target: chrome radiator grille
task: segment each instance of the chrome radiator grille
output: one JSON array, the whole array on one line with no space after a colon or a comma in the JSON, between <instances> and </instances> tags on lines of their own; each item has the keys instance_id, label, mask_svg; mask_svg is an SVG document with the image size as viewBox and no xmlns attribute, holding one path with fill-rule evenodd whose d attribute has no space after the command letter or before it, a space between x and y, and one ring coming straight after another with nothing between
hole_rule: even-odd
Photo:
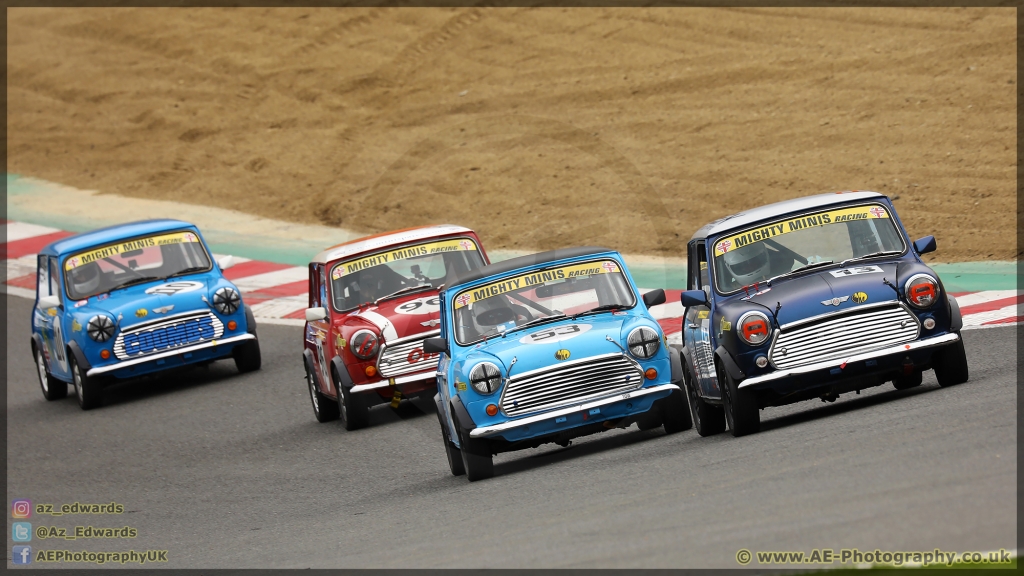
<instances>
[{"instance_id":1,"label":"chrome radiator grille","mask_svg":"<svg viewBox=\"0 0 1024 576\"><path fill-rule=\"evenodd\" d=\"M389 342L385 342L379 354L377 368L380 375L387 378L428 370L436 370L437 360L437 355L428 355L422 352L423 341L427 338L438 336L441 331L435 331L427 332Z\"/></svg>"},{"instance_id":2,"label":"chrome radiator grille","mask_svg":"<svg viewBox=\"0 0 1024 576\"><path fill-rule=\"evenodd\" d=\"M639 366L620 353L611 353L559 364L513 376L506 386L499 404L503 412L509 416L514 416L638 388L643 383L643 374Z\"/></svg>"},{"instance_id":3,"label":"chrome radiator grille","mask_svg":"<svg viewBox=\"0 0 1024 576\"><path fill-rule=\"evenodd\" d=\"M781 332L773 343L770 353L770 359L775 368L784 369L848 356L915 340L918 336L920 327L917 318L902 305L870 309L854 310L847 314L827 318Z\"/></svg>"},{"instance_id":4,"label":"chrome radiator grille","mask_svg":"<svg viewBox=\"0 0 1024 576\"><path fill-rule=\"evenodd\" d=\"M223 335L224 329L223 323L211 312L200 311L183 314L135 325L125 329L116 337L113 347L114 356L121 360L143 356L218 338Z\"/></svg>"}]
</instances>

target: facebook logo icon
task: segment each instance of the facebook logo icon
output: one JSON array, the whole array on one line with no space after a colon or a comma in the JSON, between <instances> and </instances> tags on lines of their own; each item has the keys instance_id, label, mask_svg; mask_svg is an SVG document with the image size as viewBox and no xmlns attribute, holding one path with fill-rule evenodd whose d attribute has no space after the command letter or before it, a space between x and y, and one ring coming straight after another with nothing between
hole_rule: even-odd
<instances>
[{"instance_id":1,"label":"facebook logo icon","mask_svg":"<svg viewBox=\"0 0 1024 576\"><path fill-rule=\"evenodd\" d=\"M12 552L12 563L18 565L24 565L32 563L32 551L31 546L14 546Z\"/></svg>"},{"instance_id":2,"label":"facebook logo icon","mask_svg":"<svg viewBox=\"0 0 1024 576\"><path fill-rule=\"evenodd\" d=\"M32 536L31 523L25 522L16 522L12 524L12 539L16 542L27 542L32 540Z\"/></svg>"}]
</instances>

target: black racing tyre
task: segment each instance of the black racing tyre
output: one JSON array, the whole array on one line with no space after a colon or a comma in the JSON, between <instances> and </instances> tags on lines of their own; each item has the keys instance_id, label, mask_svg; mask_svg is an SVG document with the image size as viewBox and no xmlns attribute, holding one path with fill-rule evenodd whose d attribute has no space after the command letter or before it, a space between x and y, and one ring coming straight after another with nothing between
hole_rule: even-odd
<instances>
[{"instance_id":1,"label":"black racing tyre","mask_svg":"<svg viewBox=\"0 0 1024 576\"><path fill-rule=\"evenodd\" d=\"M73 355L69 355L70 366L77 400L80 407L84 410L89 410L100 406L102 399L101 395L102 393L101 384L98 379L89 377L86 373L78 364Z\"/></svg>"},{"instance_id":2,"label":"black racing tyre","mask_svg":"<svg viewBox=\"0 0 1024 576\"><path fill-rule=\"evenodd\" d=\"M725 430L726 423L723 407L710 404L705 401L696 394L695 384L688 369L684 366L684 385L688 397L692 420L699 435L703 437L719 434Z\"/></svg>"},{"instance_id":3,"label":"black racing tyre","mask_svg":"<svg viewBox=\"0 0 1024 576\"><path fill-rule=\"evenodd\" d=\"M33 354L37 368L38 377L44 398L49 401L65 398L68 392L68 387L67 383L54 377L49 373L44 352L33 347Z\"/></svg>"},{"instance_id":4,"label":"black racing tyre","mask_svg":"<svg viewBox=\"0 0 1024 576\"><path fill-rule=\"evenodd\" d=\"M480 439L473 439L463 430L456 419L455 427L459 434L461 458L467 479L472 482L493 477L493 458L486 440Z\"/></svg>"},{"instance_id":5,"label":"black racing tyre","mask_svg":"<svg viewBox=\"0 0 1024 576\"><path fill-rule=\"evenodd\" d=\"M969 378L969 372L965 348L961 337L957 342L935 352L933 356L933 367L939 386L946 387L967 382Z\"/></svg>"},{"instance_id":6,"label":"black racing tyre","mask_svg":"<svg viewBox=\"0 0 1024 576\"><path fill-rule=\"evenodd\" d=\"M232 352L236 367L240 373L245 373L255 371L261 369L261 355L258 338L256 339L244 341L242 344L236 345Z\"/></svg>"},{"instance_id":7,"label":"black racing tyre","mask_svg":"<svg viewBox=\"0 0 1024 576\"><path fill-rule=\"evenodd\" d=\"M336 386L339 391L338 398L338 403L339 413L343 427L348 431L352 431L364 428L369 425L369 409L366 400L359 394L354 394L344 387L340 385L340 379L336 373L332 370Z\"/></svg>"},{"instance_id":8,"label":"black racing tyre","mask_svg":"<svg viewBox=\"0 0 1024 576\"><path fill-rule=\"evenodd\" d=\"M721 365L716 365L719 381L722 390L724 409L727 423L733 436L737 437L759 432L759 413L755 397L750 392L739 390L738 384Z\"/></svg>"},{"instance_id":9,"label":"black racing tyre","mask_svg":"<svg viewBox=\"0 0 1024 576\"><path fill-rule=\"evenodd\" d=\"M917 371L910 375L901 375L893 379L892 383L895 389L900 390L907 390L921 385L922 381L922 372Z\"/></svg>"},{"instance_id":10,"label":"black racing tyre","mask_svg":"<svg viewBox=\"0 0 1024 576\"><path fill-rule=\"evenodd\" d=\"M310 369L308 362L304 361L306 373L307 386L314 412L314 416L318 422L323 423L335 420L340 416L340 410L338 402L323 395L318 388L316 378L314 374Z\"/></svg>"},{"instance_id":11,"label":"black racing tyre","mask_svg":"<svg viewBox=\"0 0 1024 576\"><path fill-rule=\"evenodd\" d=\"M672 434L691 429L693 425L691 414L682 390L673 390L672 393L661 401L662 421L666 434Z\"/></svg>"},{"instance_id":12,"label":"black racing tyre","mask_svg":"<svg viewBox=\"0 0 1024 576\"><path fill-rule=\"evenodd\" d=\"M466 474L465 468L459 448L455 446L450 437L447 426L441 413L439 411L438 418L442 433L443 442L450 471L455 476L461 476Z\"/></svg>"}]
</instances>

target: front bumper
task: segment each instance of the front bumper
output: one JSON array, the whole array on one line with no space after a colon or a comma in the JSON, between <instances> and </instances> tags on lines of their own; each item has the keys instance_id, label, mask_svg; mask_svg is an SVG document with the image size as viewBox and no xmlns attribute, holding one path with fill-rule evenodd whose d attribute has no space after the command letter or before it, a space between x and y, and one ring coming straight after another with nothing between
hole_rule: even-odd
<instances>
[{"instance_id":1,"label":"front bumper","mask_svg":"<svg viewBox=\"0 0 1024 576\"><path fill-rule=\"evenodd\" d=\"M654 401L667 396L680 387L675 384L663 384L616 394L612 396L543 413L491 425L474 428L469 434L471 438L484 438L496 436L505 436L507 440L514 441L527 437L540 436L582 424L577 420L598 421L640 414L650 409ZM532 430L522 430L533 425ZM587 418L593 414L595 418Z\"/></svg>"},{"instance_id":2,"label":"front bumper","mask_svg":"<svg viewBox=\"0 0 1024 576\"><path fill-rule=\"evenodd\" d=\"M116 371L151 362L205 350L211 348L230 344L232 348L235 344L257 338L254 334L247 333L237 336L207 341L191 346L177 348L159 353L92 368L87 371L87 376L93 376ZM201 361L201 358L195 361Z\"/></svg>"},{"instance_id":3,"label":"front bumper","mask_svg":"<svg viewBox=\"0 0 1024 576\"><path fill-rule=\"evenodd\" d=\"M848 364L869 360L906 352L951 344L959 340L959 336L953 332L941 335L859 354L845 358L840 358L776 371L766 374L745 379L738 385L740 389L748 388L783 379L819 371L830 370L834 368L840 368Z\"/></svg>"},{"instance_id":4,"label":"front bumper","mask_svg":"<svg viewBox=\"0 0 1024 576\"><path fill-rule=\"evenodd\" d=\"M392 387L396 387L400 389L404 386L416 383L422 383L426 381L430 381L436 384L436 371L432 370L431 371L412 374L391 378L374 383L355 385L350 390L351 393L362 393Z\"/></svg>"}]
</instances>

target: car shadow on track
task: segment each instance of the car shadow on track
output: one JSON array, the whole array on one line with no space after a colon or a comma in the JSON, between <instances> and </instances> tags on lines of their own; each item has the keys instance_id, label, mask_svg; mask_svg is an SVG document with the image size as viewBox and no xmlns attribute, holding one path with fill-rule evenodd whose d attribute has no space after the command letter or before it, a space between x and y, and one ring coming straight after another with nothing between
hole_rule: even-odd
<instances>
[{"instance_id":1,"label":"car shadow on track","mask_svg":"<svg viewBox=\"0 0 1024 576\"><path fill-rule=\"evenodd\" d=\"M239 373L231 361L223 361L204 366L189 366L150 376L144 376L133 379L116 381L104 387L102 404L99 409L179 392L188 389L221 383L228 383L248 376ZM74 387L69 385L69 396L74 401Z\"/></svg>"},{"instance_id":2,"label":"car shadow on track","mask_svg":"<svg viewBox=\"0 0 1024 576\"><path fill-rule=\"evenodd\" d=\"M903 399L939 390L937 385L926 384L907 390L898 390L892 389L885 391L832 403L822 406L804 408L796 412L769 419L764 418L766 414L762 411L762 419L760 429L760 433L783 428L819 419L832 417L841 414ZM814 401L808 401L792 405L797 407L806 406Z\"/></svg>"},{"instance_id":3,"label":"car shadow on track","mask_svg":"<svg viewBox=\"0 0 1024 576\"><path fill-rule=\"evenodd\" d=\"M508 453L513 459L502 462L495 462L494 467L495 476L506 476L572 461L576 459L632 446L639 443L667 436L661 429L642 431L634 427L621 430L609 431L563 448L553 444L545 444L538 448Z\"/></svg>"}]
</instances>

